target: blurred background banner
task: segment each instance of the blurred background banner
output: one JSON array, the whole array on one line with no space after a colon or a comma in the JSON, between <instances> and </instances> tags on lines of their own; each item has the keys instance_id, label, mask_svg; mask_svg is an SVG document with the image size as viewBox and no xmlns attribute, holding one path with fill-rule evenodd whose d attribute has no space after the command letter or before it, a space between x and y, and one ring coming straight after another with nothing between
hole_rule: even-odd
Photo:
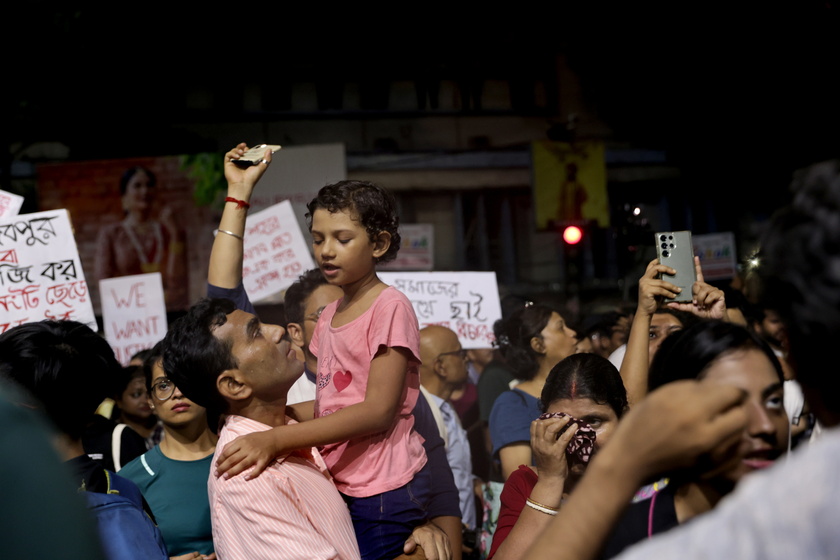
<instances>
[{"instance_id":1,"label":"blurred background banner","mask_svg":"<svg viewBox=\"0 0 840 560\"><path fill-rule=\"evenodd\" d=\"M703 275L705 281L731 279L737 277L737 248L734 232L722 232L711 234L698 234L692 236L694 254L700 258Z\"/></svg>"},{"instance_id":2,"label":"blurred background banner","mask_svg":"<svg viewBox=\"0 0 840 560\"><path fill-rule=\"evenodd\" d=\"M180 312L205 294L207 267L214 231L219 221L226 189L222 155L217 153L41 164L36 168L40 208L66 208L72 220L82 268L93 280L91 287L95 314L101 315L98 282L104 279L155 272L161 272L167 312ZM285 148L273 154L273 163L262 179L252 200L251 215L285 200L289 202L298 232L296 238L304 240L305 250L309 252L309 236L305 221L306 205L324 185L344 179L346 175L344 145L336 143ZM306 254L299 259L303 268L313 261Z\"/></svg>"},{"instance_id":3,"label":"blurred background banner","mask_svg":"<svg viewBox=\"0 0 840 560\"><path fill-rule=\"evenodd\" d=\"M66 207L71 218L83 268L92 281L91 286L96 314L101 314L98 284L102 279L154 272L162 273L168 311L182 310L205 292L207 262L212 241L212 232L216 219L212 206L213 196L200 200L198 188L204 188L211 192L219 190L218 184L224 185L220 156L213 154L213 158L171 156L43 164L38 166L39 203L42 208ZM177 238L173 238L167 226L177 227ZM177 277L166 278L170 271L177 272ZM142 218L132 219L132 214L142 214ZM218 165L213 168L213 159L219 159ZM174 271L170 267L171 262L178 264ZM143 186L134 185L143 178ZM148 186L150 177L155 186ZM207 180L215 184L207 187Z\"/></svg>"},{"instance_id":4,"label":"blurred background banner","mask_svg":"<svg viewBox=\"0 0 840 560\"><path fill-rule=\"evenodd\" d=\"M431 271L434 267L434 224L400 224L401 246L396 259L376 267L380 270L402 270Z\"/></svg>"},{"instance_id":5,"label":"blurred background banner","mask_svg":"<svg viewBox=\"0 0 840 560\"><path fill-rule=\"evenodd\" d=\"M599 227L609 226L609 212L604 144L600 142L580 142L570 143L547 141L535 141L531 145L535 218L537 230L554 230L569 222L597 221Z\"/></svg>"}]
</instances>

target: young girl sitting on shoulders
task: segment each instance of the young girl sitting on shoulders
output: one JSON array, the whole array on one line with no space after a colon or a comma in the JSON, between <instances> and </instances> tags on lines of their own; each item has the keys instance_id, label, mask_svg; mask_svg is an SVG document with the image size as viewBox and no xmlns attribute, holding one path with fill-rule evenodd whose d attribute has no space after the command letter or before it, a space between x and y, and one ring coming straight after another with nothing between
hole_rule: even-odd
<instances>
[{"instance_id":1,"label":"young girl sitting on shoulders","mask_svg":"<svg viewBox=\"0 0 840 560\"><path fill-rule=\"evenodd\" d=\"M308 205L307 218L317 262L328 283L341 287L344 297L323 308L309 348L318 358L317 385L313 420L275 428L264 434L249 435L251 445L243 447L238 439L225 448L218 470L232 476L255 464L251 477L256 476L272 458L296 449L318 446L349 508L363 558L393 558L402 553L404 543L414 527L425 522L425 509L431 481L420 436L413 429L412 411L419 394L419 336L417 320L410 302L400 291L383 283L376 274L375 264L394 259L401 243L394 197L380 187L367 182L344 181L323 187Z\"/></svg>"}]
</instances>

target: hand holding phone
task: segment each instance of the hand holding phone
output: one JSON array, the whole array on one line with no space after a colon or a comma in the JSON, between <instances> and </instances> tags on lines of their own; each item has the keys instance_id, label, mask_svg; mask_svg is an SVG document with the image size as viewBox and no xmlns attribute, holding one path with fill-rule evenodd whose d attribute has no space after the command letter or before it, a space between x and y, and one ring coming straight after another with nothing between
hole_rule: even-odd
<instances>
[{"instance_id":1,"label":"hand holding phone","mask_svg":"<svg viewBox=\"0 0 840 560\"><path fill-rule=\"evenodd\" d=\"M675 298L664 298L664 302L691 302L693 298L692 289L694 284L697 279L695 270L693 249L690 231L676 231L674 232L656 232L655 238L657 254L660 264L668 266L676 271L675 275L662 274L661 278L681 288L681 292Z\"/></svg>"},{"instance_id":2,"label":"hand holding phone","mask_svg":"<svg viewBox=\"0 0 840 560\"><path fill-rule=\"evenodd\" d=\"M271 149L272 154L281 149L281 145L275 145L261 144L247 150L239 159L233 161L234 164L241 167L248 167L262 162L266 151L266 149Z\"/></svg>"}]
</instances>

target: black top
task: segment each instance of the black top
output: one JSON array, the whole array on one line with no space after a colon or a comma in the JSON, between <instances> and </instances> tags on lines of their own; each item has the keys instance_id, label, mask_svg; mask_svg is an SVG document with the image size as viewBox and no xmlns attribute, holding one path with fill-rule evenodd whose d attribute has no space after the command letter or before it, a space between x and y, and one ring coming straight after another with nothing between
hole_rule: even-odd
<instances>
[{"instance_id":1,"label":"black top","mask_svg":"<svg viewBox=\"0 0 840 560\"><path fill-rule=\"evenodd\" d=\"M82 441L85 452L100 463L102 467L114 472L118 471L113 463L112 444L112 433L117 424L99 414L94 414L92 419L83 436ZM122 466L146 452L147 448L144 438L128 426L122 432L121 437L120 458Z\"/></svg>"},{"instance_id":2,"label":"black top","mask_svg":"<svg viewBox=\"0 0 840 560\"><path fill-rule=\"evenodd\" d=\"M101 493L107 493L109 489L108 480L103 466L86 455L82 455L65 462L71 473L74 480L76 491L87 491Z\"/></svg>"},{"instance_id":3,"label":"black top","mask_svg":"<svg viewBox=\"0 0 840 560\"><path fill-rule=\"evenodd\" d=\"M607 540L601 559L608 559L618 555L626 548L637 542L647 539L649 534L653 535L667 531L679 525L674 504L674 495L675 489L673 484L668 484L651 498L631 504Z\"/></svg>"}]
</instances>

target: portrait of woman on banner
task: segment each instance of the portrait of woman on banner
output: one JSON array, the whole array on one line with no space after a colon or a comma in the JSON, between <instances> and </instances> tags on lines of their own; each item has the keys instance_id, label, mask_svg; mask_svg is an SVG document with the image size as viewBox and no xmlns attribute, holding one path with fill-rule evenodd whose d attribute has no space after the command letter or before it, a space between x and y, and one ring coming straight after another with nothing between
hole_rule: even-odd
<instances>
[{"instance_id":1,"label":"portrait of woman on banner","mask_svg":"<svg viewBox=\"0 0 840 560\"><path fill-rule=\"evenodd\" d=\"M119 222L102 227L97 238L95 260L95 274L97 281L101 279L156 272L161 272L167 310L178 310L186 308L188 303L188 270L184 231L177 225L172 206L165 206L155 220L154 214L158 180L152 171L143 167L131 167L122 174L119 185L124 218Z\"/></svg>"}]
</instances>

